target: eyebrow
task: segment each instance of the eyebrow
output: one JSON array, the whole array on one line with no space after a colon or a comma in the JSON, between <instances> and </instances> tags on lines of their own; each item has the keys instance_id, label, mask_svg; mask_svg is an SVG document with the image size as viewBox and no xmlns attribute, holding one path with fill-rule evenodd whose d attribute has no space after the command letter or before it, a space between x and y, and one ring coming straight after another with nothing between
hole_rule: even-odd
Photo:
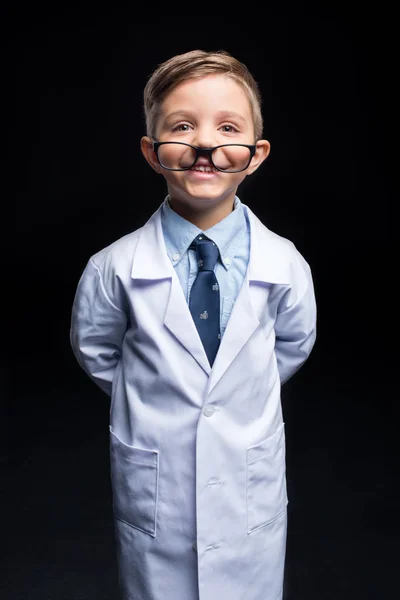
<instances>
[{"instance_id":1,"label":"eyebrow","mask_svg":"<svg viewBox=\"0 0 400 600\"><path fill-rule=\"evenodd\" d=\"M232 118L237 119L246 124L246 119L240 114L236 112L232 111L220 111L216 113L216 117L220 119L227 118ZM185 110L181 110L179 111L175 111L165 116L165 120L167 121L176 117L193 117L195 113Z\"/></svg>"},{"instance_id":2,"label":"eyebrow","mask_svg":"<svg viewBox=\"0 0 400 600\"><path fill-rule=\"evenodd\" d=\"M240 114L236 112L232 111L221 111L217 113L217 116L220 118L227 118L231 117L235 119L239 119L241 121L245 123L246 121L246 119Z\"/></svg>"},{"instance_id":3,"label":"eyebrow","mask_svg":"<svg viewBox=\"0 0 400 600\"><path fill-rule=\"evenodd\" d=\"M164 120L168 120L179 116L180 117L189 117L193 116L191 112L190 111L182 110L178 110L180 111L175 111L166 115Z\"/></svg>"}]
</instances>

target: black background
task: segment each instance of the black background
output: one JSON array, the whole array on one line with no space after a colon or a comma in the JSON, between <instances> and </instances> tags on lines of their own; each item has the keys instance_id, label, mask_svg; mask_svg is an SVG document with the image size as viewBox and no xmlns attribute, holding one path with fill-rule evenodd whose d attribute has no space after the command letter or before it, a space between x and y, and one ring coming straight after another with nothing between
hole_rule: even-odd
<instances>
[{"instance_id":1,"label":"black background","mask_svg":"<svg viewBox=\"0 0 400 600\"><path fill-rule=\"evenodd\" d=\"M5 600L112 599L118 597L108 458L109 399L81 372L69 344L70 311L78 279L91 254L145 223L166 196L164 181L151 170L140 153L139 140L145 132L141 91L154 68L170 56L193 49L227 50L246 64L258 82L264 99L265 136L271 143L271 156L237 193L270 229L292 240L312 266L318 307L318 337L313 353L302 369L283 387L282 402L286 426L289 525L285 585L285 599L384 599L396 594L396 543L399 537L395 488L398 470L397 423L399 414L395 355L398 271L395 265L395 219L392 211L394 179L389 149L395 110L395 39L392 26L394 15L385 13L382 4L379 14L364 9L326 15L296 11L286 15L250 15L247 23L240 12L229 17L212 14L212 6L197 7L200 16L151 14L141 20L121 11L87 15L67 9L3 11L3 93L6 148L2 228L3 281L2 462L4 469L3 547L1 595Z\"/></svg>"}]
</instances>

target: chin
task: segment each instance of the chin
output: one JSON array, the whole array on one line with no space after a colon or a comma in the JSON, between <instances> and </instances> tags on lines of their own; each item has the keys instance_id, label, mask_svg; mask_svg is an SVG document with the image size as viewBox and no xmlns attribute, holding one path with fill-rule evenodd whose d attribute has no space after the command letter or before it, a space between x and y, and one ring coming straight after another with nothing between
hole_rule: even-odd
<instances>
[{"instance_id":1,"label":"chin","mask_svg":"<svg viewBox=\"0 0 400 600\"><path fill-rule=\"evenodd\" d=\"M223 198L225 198L231 194L224 189L209 186L200 185L191 187L186 190L186 195L195 200L202 201L217 201Z\"/></svg>"}]
</instances>

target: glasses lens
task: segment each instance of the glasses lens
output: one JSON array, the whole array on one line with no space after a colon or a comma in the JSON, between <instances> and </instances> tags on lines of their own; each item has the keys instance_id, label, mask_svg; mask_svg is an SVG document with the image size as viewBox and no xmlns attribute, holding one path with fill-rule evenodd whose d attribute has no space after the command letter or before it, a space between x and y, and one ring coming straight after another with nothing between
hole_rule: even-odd
<instances>
[{"instance_id":1,"label":"glasses lens","mask_svg":"<svg viewBox=\"0 0 400 600\"><path fill-rule=\"evenodd\" d=\"M183 170L192 167L196 159L196 150L188 144L173 142L168 142L160 145L158 149L158 157L162 166L168 169L177 170ZM250 163L251 157L251 150L245 146L237 145L226 145L221 147L217 147L212 154L212 159L215 166L226 173L240 171L246 169Z\"/></svg>"},{"instance_id":2,"label":"glasses lens","mask_svg":"<svg viewBox=\"0 0 400 600\"><path fill-rule=\"evenodd\" d=\"M177 170L190 168L194 163L196 155L196 151L191 146L181 143L168 142L159 146L158 151L158 157L162 166L168 169L177 169Z\"/></svg>"},{"instance_id":3,"label":"glasses lens","mask_svg":"<svg viewBox=\"0 0 400 600\"><path fill-rule=\"evenodd\" d=\"M245 169L249 164L251 157L251 153L250 149L244 146L236 145L228 145L216 148L213 152L212 157L214 164L217 168L227 172L233 172Z\"/></svg>"}]
</instances>

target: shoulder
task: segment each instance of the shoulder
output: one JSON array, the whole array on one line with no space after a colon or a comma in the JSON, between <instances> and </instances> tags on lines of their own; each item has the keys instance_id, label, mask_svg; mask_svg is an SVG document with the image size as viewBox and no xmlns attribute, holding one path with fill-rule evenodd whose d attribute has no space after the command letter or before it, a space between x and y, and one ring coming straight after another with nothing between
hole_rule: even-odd
<instances>
[{"instance_id":1,"label":"shoulder","mask_svg":"<svg viewBox=\"0 0 400 600\"><path fill-rule=\"evenodd\" d=\"M288 255L295 254L298 252L294 243L289 239L282 236L268 228L261 220L248 206L244 205L246 211L249 219L252 225L252 228L259 239L261 243L272 246Z\"/></svg>"},{"instance_id":2,"label":"shoulder","mask_svg":"<svg viewBox=\"0 0 400 600\"><path fill-rule=\"evenodd\" d=\"M244 206L251 224L251 229L257 239L258 252L262 254L267 259L268 256L273 258L281 267L287 269L296 265L304 268L308 268L308 263L304 257L298 249L293 241L273 231L265 225L257 215L247 206Z\"/></svg>"},{"instance_id":3,"label":"shoulder","mask_svg":"<svg viewBox=\"0 0 400 600\"><path fill-rule=\"evenodd\" d=\"M141 227L134 231L121 237L100 250L93 254L90 258L97 268L102 272L106 269L112 267L117 268L125 265L131 265L134 253L143 227Z\"/></svg>"},{"instance_id":4,"label":"shoulder","mask_svg":"<svg viewBox=\"0 0 400 600\"><path fill-rule=\"evenodd\" d=\"M87 273L96 273L97 278L101 281L101 286L105 294L114 306L122 310L127 310L125 299L126 291L129 287L131 283L131 271L133 258L140 235L143 227L121 237L92 255L89 259L86 268Z\"/></svg>"},{"instance_id":5,"label":"shoulder","mask_svg":"<svg viewBox=\"0 0 400 600\"><path fill-rule=\"evenodd\" d=\"M246 206L247 213L251 224L252 239L251 242L254 247L254 265L252 271L254 278L258 278L273 283L278 283L303 287L308 285L311 277L311 272L310 267L305 258L290 239L286 238L271 230Z\"/></svg>"},{"instance_id":6,"label":"shoulder","mask_svg":"<svg viewBox=\"0 0 400 600\"><path fill-rule=\"evenodd\" d=\"M152 229L156 228L160 221L161 211L161 205L147 220L142 226L121 237L95 253L90 257L90 261L106 276L111 269L113 275L118 271L122 273L127 269L131 274L132 265L134 257L138 244L140 238L145 232L149 233Z\"/></svg>"}]
</instances>

